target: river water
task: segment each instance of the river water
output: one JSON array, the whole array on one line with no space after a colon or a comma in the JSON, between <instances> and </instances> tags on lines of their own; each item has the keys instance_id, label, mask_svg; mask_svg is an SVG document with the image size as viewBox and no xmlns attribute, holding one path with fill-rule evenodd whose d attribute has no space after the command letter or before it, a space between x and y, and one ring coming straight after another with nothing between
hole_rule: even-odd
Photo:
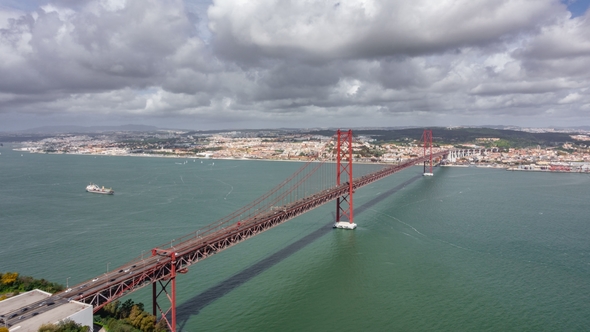
<instances>
[{"instance_id":1,"label":"river water","mask_svg":"<svg viewBox=\"0 0 590 332\"><path fill-rule=\"evenodd\" d=\"M360 226L354 231L330 229L336 203L328 204L196 264L178 278L178 320L181 331L485 331L581 331L590 327L590 175L522 172L475 168L436 168L434 177L420 177L420 167L411 168L358 190L355 195L355 222ZM163 244L217 220L268 191L300 167L298 163L261 161L195 160L156 158L29 154L13 150L7 145L0 148L0 272L11 271L72 285L106 272ZM113 196L89 194L83 190L90 181L116 190ZM150 287L129 295L137 302L144 302L150 311Z\"/></svg>"}]
</instances>

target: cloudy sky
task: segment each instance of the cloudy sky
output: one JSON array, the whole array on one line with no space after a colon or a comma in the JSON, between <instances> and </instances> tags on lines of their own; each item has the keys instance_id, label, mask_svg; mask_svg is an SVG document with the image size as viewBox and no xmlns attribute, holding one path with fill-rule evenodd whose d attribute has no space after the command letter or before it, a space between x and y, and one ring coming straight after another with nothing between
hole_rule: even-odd
<instances>
[{"instance_id":1,"label":"cloudy sky","mask_svg":"<svg viewBox=\"0 0 590 332\"><path fill-rule=\"evenodd\" d=\"M295 127L421 126L480 125L559 126L590 125L590 21L589 0L187 0L0 0L0 131L18 130L45 125L104 125L143 124L169 128L220 129Z\"/></svg>"}]
</instances>

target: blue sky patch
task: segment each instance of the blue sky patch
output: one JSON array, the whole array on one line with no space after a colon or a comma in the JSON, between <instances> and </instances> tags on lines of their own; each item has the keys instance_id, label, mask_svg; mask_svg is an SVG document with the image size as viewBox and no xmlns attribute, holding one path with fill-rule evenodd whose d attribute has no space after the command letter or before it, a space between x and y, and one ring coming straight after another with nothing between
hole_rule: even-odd
<instances>
[{"instance_id":1,"label":"blue sky patch","mask_svg":"<svg viewBox=\"0 0 590 332\"><path fill-rule=\"evenodd\" d=\"M563 3L567 5L568 9L572 14L572 18L573 18L584 15L590 5L590 0L562 0Z\"/></svg>"}]
</instances>

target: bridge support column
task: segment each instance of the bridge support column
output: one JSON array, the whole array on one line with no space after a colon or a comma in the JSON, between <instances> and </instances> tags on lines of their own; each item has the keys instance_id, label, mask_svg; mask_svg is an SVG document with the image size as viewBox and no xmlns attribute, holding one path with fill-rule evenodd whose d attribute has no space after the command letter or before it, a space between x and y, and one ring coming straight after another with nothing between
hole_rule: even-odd
<instances>
[{"instance_id":1,"label":"bridge support column","mask_svg":"<svg viewBox=\"0 0 590 332\"><path fill-rule=\"evenodd\" d=\"M345 133L344 134L338 129L337 134L337 177L336 182L337 186L342 185L342 182L346 177L348 181L343 184L347 185L347 193L336 200L336 220L334 226L335 228L352 229L356 228L357 225L353 222L353 180L352 157L352 129Z\"/></svg>"},{"instance_id":2,"label":"bridge support column","mask_svg":"<svg viewBox=\"0 0 590 332\"><path fill-rule=\"evenodd\" d=\"M432 130L430 129L425 129L422 136L423 140L424 152L424 157L426 157L427 150L429 149L429 170L427 173L427 162L425 159L424 164L424 170L423 175L426 176L433 176L433 171L432 150Z\"/></svg>"},{"instance_id":3,"label":"bridge support column","mask_svg":"<svg viewBox=\"0 0 590 332\"><path fill-rule=\"evenodd\" d=\"M154 316L158 317L158 312L161 316L160 319L165 321L169 331L176 332L176 258L176 254L173 250L169 252L170 256L170 267L167 275L165 279L156 281L152 283L153 287L153 312ZM165 296L170 303L170 307L168 309L164 310L158 301L158 298ZM153 255L155 255L155 248L153 251ZM158 285L160 286L160 290L158 292Z\"/></svg>"}]
</instances>

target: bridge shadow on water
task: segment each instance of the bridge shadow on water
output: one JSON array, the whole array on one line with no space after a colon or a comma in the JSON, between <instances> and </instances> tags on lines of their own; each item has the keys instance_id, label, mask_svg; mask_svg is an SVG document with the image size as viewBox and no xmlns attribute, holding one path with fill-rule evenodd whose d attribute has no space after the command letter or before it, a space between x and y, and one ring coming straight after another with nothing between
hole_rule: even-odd
<instances>
[{"instance_id":1,"label":"bridge shadow on water","mask_svg":"<svg viewBox=\"0 0 590 332\"><path fill-rule=\"evenodd\" d=\"M229 278L222 281L216 285L193 297L179 306L177 306L177 316L178 330L181 331L191 316L197 315L203 308L235 289L271 267L287 258L318 239L332 230L333 220L318 229L284 248L269 256ZM394 194L409 184L422 177L422 173L377 196L354 210L356 216L360 214L388 197Z\"/></svg>"}]
</instances>

